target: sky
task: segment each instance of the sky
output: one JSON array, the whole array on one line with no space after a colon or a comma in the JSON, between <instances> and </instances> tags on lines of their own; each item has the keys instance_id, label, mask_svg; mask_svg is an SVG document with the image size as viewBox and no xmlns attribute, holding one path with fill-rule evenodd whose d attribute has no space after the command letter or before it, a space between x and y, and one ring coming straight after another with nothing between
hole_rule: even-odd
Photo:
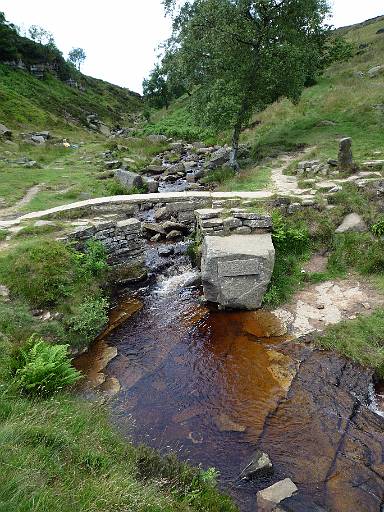
<instances>
[{"instance_id":1,"label":"sky","mask_svg":"<svg viewBox=\"0 0 384 512\"><path fill-rule=\"evenodd\" d=\"M141 92L142 79L149 75L159 53L159 46L170 34L170 21L164 17L161 0L67 0L60 2L56 0L0 0L0 11L4 12L8 20L25 29L34 24L39 25L53 33L58 47L66 56L72 47L81 47L85 49L87 58L81 69L83 73L129 88L134 91ZM333 7L333 14L330 22L336 27L348 25L384 14L383 0L331 0Z\"/></svg>"}]
</instances>

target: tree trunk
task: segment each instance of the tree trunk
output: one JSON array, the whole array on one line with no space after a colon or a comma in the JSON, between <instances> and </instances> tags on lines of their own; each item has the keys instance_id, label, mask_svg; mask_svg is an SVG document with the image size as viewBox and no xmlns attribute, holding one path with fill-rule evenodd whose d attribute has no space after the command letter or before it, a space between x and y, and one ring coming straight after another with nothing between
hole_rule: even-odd
<instances>
[{"instance_id":1,"label":"tree trunk","mask_svg":"<svg viewBox=\"0 0 384 512\"><path fill-rule=\"evenodd\" d=\"M239 172L239 166L237 158L238 157L239 139L241 131L242 124L240 120L236 123L232 136L232 150L231 152L229 165L236 171L234 172Z\"/></svg>"},{"instance_id":2,"label":"tree trunk","mask_svg":"<svg viewBox=\"0 0 384 512\"><path fill-rule=\"evenodd\" d=\"M238 158L239 140L244 121L247 115L248 107L247 100L244 96L241 109L237 117L232 136L232 148L229 165L234 169L237 174L240 169L237 158Z\"/></svg>"}]
</instances>

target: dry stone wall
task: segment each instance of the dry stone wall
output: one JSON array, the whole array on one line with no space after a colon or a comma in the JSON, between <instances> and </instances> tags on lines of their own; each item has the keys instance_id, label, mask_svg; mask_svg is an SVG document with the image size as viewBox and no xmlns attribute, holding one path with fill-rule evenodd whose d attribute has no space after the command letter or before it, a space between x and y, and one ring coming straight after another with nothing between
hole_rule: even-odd
<instances>
[{"instance_id":1,"label":"dry stone wall","mask_svg":"<svg viewBox=\"0 0 384 512\"><path fill-rule=\"evenodd\" d=\"M81 227L68 235L67 240L75 242L79 250L85 249L86 243L92 239L101 242L106 250L108 263L117 271L121 270L123 272L133 268L142 267L144 264L144 242L141 231L141 223L138 219L130 218L125 220L100 222L89 226Z\"/></svg>"}]
</instances>

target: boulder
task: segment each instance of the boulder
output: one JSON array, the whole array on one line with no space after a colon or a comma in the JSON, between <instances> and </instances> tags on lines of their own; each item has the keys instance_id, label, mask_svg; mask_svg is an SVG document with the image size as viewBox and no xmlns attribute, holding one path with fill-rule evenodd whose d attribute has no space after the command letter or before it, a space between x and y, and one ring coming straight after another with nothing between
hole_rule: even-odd
<instances>
[{"instance_id":1,"label":"boulder","mask_svg":"<svg viewBox=\"0 0 384 512\"><path fill-rule=\"evenodd\" d=\"M257 493L257 507L258 512L273 512L278 504L287 498L289 498L296 493L298 489L292 480L288 478L286 478L261 491Z\"/></svg>"},{"instance_id":2,"label":"boulder","mask_svg":"<svg viewBox=\"0 0 384 512\"><path fill-rule=\"evenodd\" d=\"M31 135L31 139L34 143L39 144L43 144L47 141L46 140L43 136L39 135Z\"/></svg>"},{"instance_id":3,"label":"boulder","mask_svg":"<svg viewBox=\"0 0 384 512\"><path fill-rule=\"evenodd\" d=\"M5 139L10 140L12 137L12 131L8 129L5 125L1 124L0 125L0 137Z\"/></svg>"},{"instance_id":4,"label":"boulder","mask_svg":"<svg viewBox=\"0 0 384 512\"><path fill-rule=\"evenodd\" d=\"M148 135L147 138L150 142L155 143L160 143L165 142L167 141L167 137L165 135L157 134L150 134L152 135Z\"/></svg>"},{"instance_id":5,"label":"boulder","mask_svg":"<svg viewBox=\"0 0 384 512\"><path fill-rule=\"evenodd\" d=\"M378 29L376 33L377 34L384 34L384 27L379 29Z\"/></svg>"},{"instance_id":6,"label":"boulder","mask_svg":"<svg viewBox=\"0 0 384 512\"><path fill-rule=\"evenodd\" d=\"M161 165L148 165L145 169L146 172L150 174L153 174L158 175L163 173L166 169L166 168Z\"/></svg>"},{"instance_id":7,"label":"boulder","mask_svg":"<svg viewBox=\"0 0 384 512\"><path fill-rule=\"evenodd\" d=\"M256 451L253 455L240 474L240 478L246 480L250 480L255 477L269 475L273 473L273 467L270 459L268 455L260 450L256 450Z\"/></svg>"},{"instance_id":8,"label":"boulder","mask_svg":"<svg viewBox=\"0 0 384 512\"><path fill-rule=\"evenodd\" d=\"M101 122L98 126L98 129L100 133L108 137L111 135L111 131L109 127L106 125L102 123Z\"/></svg>"},{"instance_id":9,"label":"boulder","mask_svg":"<svg viewBox=\"0 0 384 512\"><path fill-rule=\"evenodd\" d=\"M150 193L157 193L159 189L159 183L156 181L146 181L147 186L149 194Z\"/></svg>"},{"instance_id":10,"label":"boulder","mask_svg":"<svg viewBox=\"0 0 384 512\"><path fill-rule=\"evenodd\" d=\"M357 232L367 232L368 230L367 226L363 219L359 215L355 213L351 213L346 216L343 220L342 224L336 229L336 233Z\"/></svg>"},{"instance_id":11,"label":"boulder","mask_svg":"<svg viewBox=\"0 0 384 512\"><path fill-rule=\"evenodd\" d=\"M115 177L119 182L122 185L128 189L139 188L143 187L144 183L142 176L133 172L119 169L115 173Z\"/></svg>"},{"instance_id":12,"label":"boulder","mask_svg":"<svg viewBox=\"0 0 384 512\"><path fill-rule=\"evenodd\" d=\"M251 310L259 308L270 281L274 265L275 252L270 234L264 234L244 235L236 234L227 237L213 236L206 236L203 243L201 264L203 288L206 300L219 304L224 308Z\"/></svg>"},{"instance_id":13,"label":"boulder","mask_svg":"<svg viewBox=\"0 0 384 512\"><path fill-rule=\"evenodd\" d=\"M222 166L223 165L229 161L230 157L231 150L230 148L222 147L213 153L210 160L209 161L205 166L207 168L212 170Z\"/></svg>"},{"instance_id":14,"label":"boulder","mask_svg":"<svg viewBox=\"0 0 384 512\"><path fill-rule=\"evenodd\" d=\"M384 65L378 65L368 70L367 74L369 78L374 78L384 73Z\"/></svg>"},{"instance_id":15,"label":"boulder","mask_svg":"<svg viewBox=\"0 0 384 512\"><path fill-rule=\"evenodd\" d=\"M352 138L347 137L340 140L339 145L338 164L341 169L345 170L349 170L353 167L352 144Z\"/></svg>"}]
</instances>

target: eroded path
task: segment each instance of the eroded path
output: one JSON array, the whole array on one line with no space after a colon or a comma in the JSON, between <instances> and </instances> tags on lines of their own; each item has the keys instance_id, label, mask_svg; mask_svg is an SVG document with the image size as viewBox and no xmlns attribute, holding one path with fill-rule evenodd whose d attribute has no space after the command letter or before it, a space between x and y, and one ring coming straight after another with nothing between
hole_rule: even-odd
<instances>
[{"instance_id":1,"label":"eroded path","mask_svg":"<svg viewBox=\"0 0 384 512\"><path fill-rule=\"evenodd\" d=\"M35 185L28 189L23 197L17 202L13 206L1 209L0 210L0 216L3 218L12 215L16 215L22 207L28 204L44 187L44 183L40 183L42 184Z\"/></svg>"}]
</instances>

